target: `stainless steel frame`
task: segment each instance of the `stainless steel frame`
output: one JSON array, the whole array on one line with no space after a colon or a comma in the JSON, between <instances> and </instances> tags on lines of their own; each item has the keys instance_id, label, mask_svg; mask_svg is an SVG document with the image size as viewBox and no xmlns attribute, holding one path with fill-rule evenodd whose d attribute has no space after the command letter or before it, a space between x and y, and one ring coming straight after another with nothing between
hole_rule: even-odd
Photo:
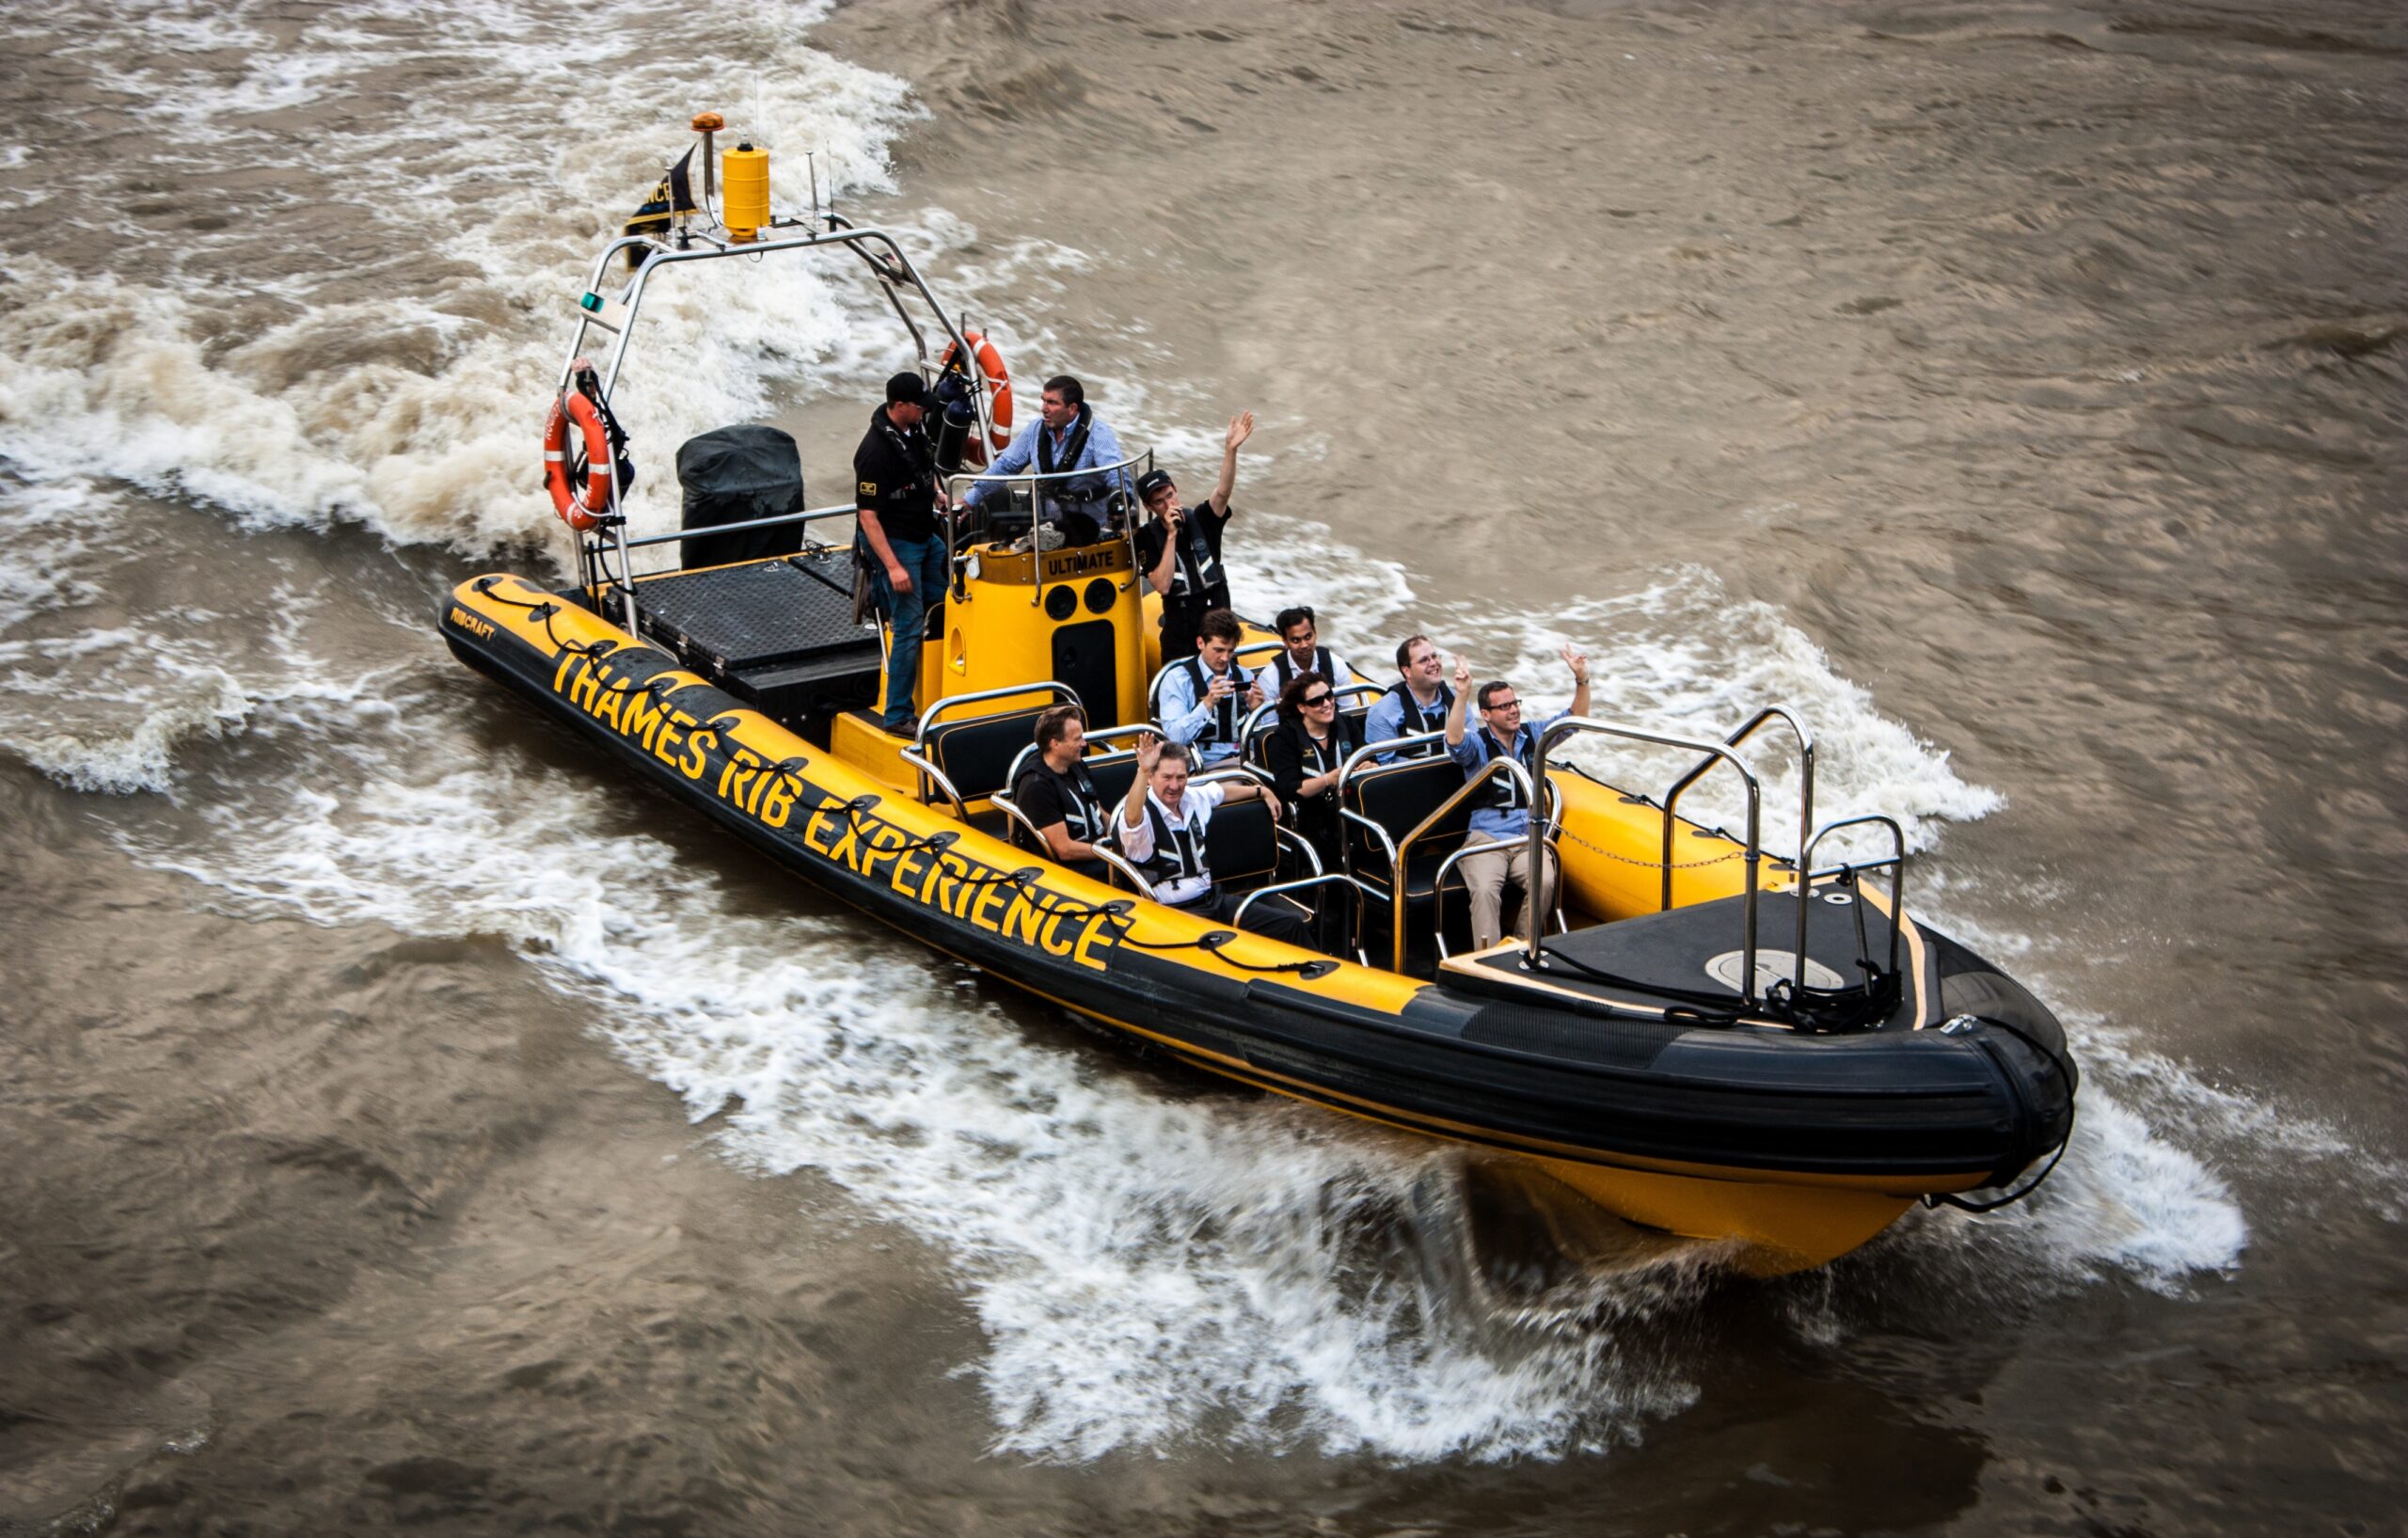
<instances>
[{"instance_id":1,"label":"stainless steel frame","mask_svg":"<svg viewBox=\"0 0 2408 1538\"><path fill-rule=\"evenodd\" d=\"M1542 895L1534 889L1544 885L1544 829L1531 777L1513 757L1492 758L1392 847L1391 863L1393 972L1403 973L1406 943L1405 924L1409 902L1406 863L1415 845L1476 790L1501 772L1518 784L1531 806L1531 851L1533 890L1528 900L1536 904ZM1531 924L1534 942L1544 935L1545 925Z\"/></svg>"},{"instance_id":2,"label":"stainless steel frame","mask_svg":"<svg viewBox=\"0 0 2408 1538\"><path fill-rule=\"evenodd\" d=\"M1040 692L1085 708L1073 688L1049 679L1031 683L949 696L931 704L922 714L915 730L912 748L901 751L897 756L913 765L921 777L916 798L925 802L928 801L927 782L932 779L951 801L960 821L969 821L965 802L950 780L927 755L929 729L940 716L958 706Z\"/></svg>"},{"instance_id":3,"label":"stainless steel frame","mask_svg":"<svg viewBox=\"0 0 2408 1538\"><path fill-rule=\"evenodd\" d=\"M1544 766L1559 744L1575 736L1587 733L1682 749L1729 762L1741 776L1747 791L1741 1003L1748 1007L1757 1004L1754 988L1761 852L1761 786L1755 772L1729 746L1581 717L1566 717L1546 727L1541 734L1536 757ZM1545 802L1556 799L1551 777L1542 774L1530 821L1529 856L1535 869L1543 856L1541 843L1548 818ZM1523 961L1527 969L1545 969L1543 927L1533 923Z\"/></svg>"},{"instance_id":4,"label":"stainless steel frame","mask_svg":"<svg viewBox=\"0 0 2408 1538\"><path fill-rule=\"evenodd\" d=\"M1777 719L1786 722L1798 740L1800 773L1799 848L1802 868L1804 852L1814 829L1814 749L1811 734L1793 711L1782 704L1766 706L1723 739L1722 747L1735 749L1766 723ZM1677 802L1685 792L1721 760L1710 753L1676 781L1663 798L1664 825L1662 846L1662 911L1672 907Z\"/></svg>"},{"instance_id":5,"label":"stainless steel frame","mask_svg":"<svg viewBox=\"0 0 2408 1538\"><path fill-rule=\"evenodd\" d=\"M852 228L830 213L828 229L784 238L738 244L687 226L667 239L651 235L623 236L604 247L594 266L587 292L597 296L605 293L611 262L623 250L641 249L646 254L615 300L620 311L614 324L580 308L572 344L557 375L556 388L568 388L592 330L598 327L613 336L597 373L602 398L610 398L621 372L643 297L655 271L673 264L739 257L759 258L790 251L846 250L864 261L911 336L921 363L928 363L927 339L903 305L897 284L906 284L925 301L947 338L970 357L967 341L893 236L879 230ZM606 587L618 586L624 600L626 627L631 634L640 630L626 516L614 475L607 516L599 532L617 552L618 575L612 579L601 556L603 537L579 538L580 579L592 601L599 605ZM970 371L980 430L990 430L984 382ZM801 229L799 220L768 228Z\"/></svg>"},{"instance_id":6,"label":"stainless steel frame","mask_svg":"<svg viewBox=\"0 0 2408 1538\"><path fill-rule=\"evenodd\" d=\"M1902 827L1894 820L1882 815L1869 814L1834 821L1819 830L1800 848L1798 891L1800 902L1797 952L1798 963L1793 987L1804 988L1805 954L1814 880L1834 878L1852 871L1877 869L1885 864L1893 868L1890 893L1891 928L1888 971L1897 973L1899 936L1905 923L1902 904L1903 878L1908 858ZM1819 872L1812 869L1813 851L1825 837L1843 829L1861 825L1877 825L1889 829L1893 851L1890 859L1858 864L1843 864Z\"/></svg>"}]
</instances>

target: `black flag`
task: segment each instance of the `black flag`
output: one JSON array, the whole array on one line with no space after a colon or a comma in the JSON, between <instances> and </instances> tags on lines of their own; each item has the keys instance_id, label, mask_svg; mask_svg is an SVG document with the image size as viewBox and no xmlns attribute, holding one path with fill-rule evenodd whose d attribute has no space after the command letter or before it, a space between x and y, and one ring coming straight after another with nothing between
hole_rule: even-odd
<instances>
[{"instance_id":1,"label":"black flag","mask_svg":"<svg viewBox=\"0 0 2408 1538\"><path fill-rule=\"evenodd\" d=\"M624 227L626 235L660 234L668 230L676 214L697 212L700 208L693 198L689 168L694 148L690 144L686 152L668 169L652 195ZM642 258L642 247L629 247L626 254L630 271L641 265Z\"/></svg>"}]
</instances>

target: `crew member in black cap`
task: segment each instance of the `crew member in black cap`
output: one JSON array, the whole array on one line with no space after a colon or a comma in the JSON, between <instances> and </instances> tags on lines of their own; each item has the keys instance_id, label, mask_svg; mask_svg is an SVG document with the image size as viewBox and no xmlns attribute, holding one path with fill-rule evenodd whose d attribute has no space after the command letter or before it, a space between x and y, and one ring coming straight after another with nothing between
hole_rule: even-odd
<instances>
[{"instance_id":1,"label":"crew member in black cap","mask_svg":"<svg viewBox=\"0 0 2408 1538\"><path fill-rule=\"evenodd\" d=\"M1228 585L1221 562L1223 532L1232 513L1228 502L1234 485L1238 451L1254 431L1255 418L1249 410L1231 420L1225 437L1225 452L1216 484L1207 502L1194 511L1183 507L1170 474L1159 468L1148 472L1137 484L1138 498L1152 516L1136 533L1136 558L1151 587L1163 599L1161 626L1162 656L1164 666L1196 654L1198 624L1208 610L1230 608Z\"/></svg>"},{"instance_id":2,"label":"crew member in black cap","mask_svg":"<svg viewBox=\"0 0 2408 1538\"><path fill-rule=\"evenodd\" d=\"M910 735L917 721L912 707L927 608L942 599L947 586L949 546L936 515L948 502L935 473L933 450L922 427L927 388L917 372L894 374L854 459L857 486L856 558L868 567L890 628L887 691L881 707L887 731Z\"/></svg>"}]
</instances>

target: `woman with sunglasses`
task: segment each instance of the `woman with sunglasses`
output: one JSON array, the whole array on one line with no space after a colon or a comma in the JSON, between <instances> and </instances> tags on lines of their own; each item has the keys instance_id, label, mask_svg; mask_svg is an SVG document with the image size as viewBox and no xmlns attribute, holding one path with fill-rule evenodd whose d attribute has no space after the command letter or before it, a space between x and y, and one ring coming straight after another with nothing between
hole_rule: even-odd
<instances>
[{"instance_id":1,"label":"woman with sunglasses","mask_svg":"<svg viewBox=\"0 0 2408 1538\"><path fill-rule=\"evenodd\" d=\"M1339 773L1349 753L1360 746L1339 709L1331 682L1316 673L1307 671L1295 676L1281 692L1278 708L1279 721L1265 743L1266 765L1282 800L1295 810L1295 830L1315 847L1325 873L1339 870L1342 838L1337 789Z\"/></svg>"}]
</instances>

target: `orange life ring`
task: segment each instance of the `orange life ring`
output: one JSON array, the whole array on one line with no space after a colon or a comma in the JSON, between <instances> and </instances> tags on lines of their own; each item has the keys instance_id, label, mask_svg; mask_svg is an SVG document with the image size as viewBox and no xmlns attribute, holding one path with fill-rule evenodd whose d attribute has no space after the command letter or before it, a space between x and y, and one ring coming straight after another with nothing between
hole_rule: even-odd
<instances>
[{"instance_id":1,"label":"orange life ring","mask_svg":"<svg viewBox=\"0 0 2408 1538\"><path fill-rule=\"evenodd\" d=\"M1007 370L998 349L978 330L967 330L961 334L985 378L989 399L990 436L992 450L999 452L1010 445L1013 416L1011 387ZM940 363L940 369L954 368L960 345L949 341ZM977 463L984 463L984 452L977 454Z\"/></svg>"},{"instance_id":2,"label":"orange life ring","mask_svg":"<svg viewBox=\"0 0 2408 1538\"><path fill-rule=\"evenodd\" d=\"M546 484L557 515L579 532L597 528L601 514L609 508L613 487L612 458L601 414L594 402L574 387L554 399L547 423L544 445ZM570 485L567 459L567 428L573 420L581 433L588 468L586 484L581 493Z\"/></svg>"}]
</instances>

